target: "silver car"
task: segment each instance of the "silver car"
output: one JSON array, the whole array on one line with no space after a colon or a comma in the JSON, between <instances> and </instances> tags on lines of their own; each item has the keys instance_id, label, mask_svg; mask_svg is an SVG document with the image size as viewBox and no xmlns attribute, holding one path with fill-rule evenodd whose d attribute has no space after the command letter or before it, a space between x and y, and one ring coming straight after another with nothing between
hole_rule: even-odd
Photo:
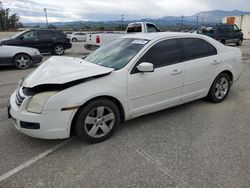
<instances>
[{"instance_id":1,"label":"silver car","mask_svg":"<svg viewBox=\"0 0 250 188\"><path fill-rule=\"evenodd\" d=\"M25 47L9 46L1 46L0 44L0 66L5 65L14 65L16 68L21 69L25 69L29 68L32 64L40 63L41 62L43 58L39 51L39 50L32 48Z\"/></svg>"}]
</instances>

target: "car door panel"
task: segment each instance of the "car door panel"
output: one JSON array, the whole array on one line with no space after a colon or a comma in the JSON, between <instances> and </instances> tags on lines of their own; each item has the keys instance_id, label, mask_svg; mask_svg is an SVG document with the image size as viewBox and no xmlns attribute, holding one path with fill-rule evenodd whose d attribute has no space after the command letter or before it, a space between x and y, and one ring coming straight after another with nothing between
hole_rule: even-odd
<instances>
[{"instance_id":1,"label":"car door panel","mask_svg":"<svg viewBox=\"0 0 250 188\"><path fill-rule=\"evenodd\" d=\"M184 64L180 63L178 64L172 65L155 69L153 73L140 73L129 75L127 80L128 84L128 93L130 104L131 109L133 109L132 114L142 114L145 112L151 112L162 107L165 108L169 106L179 104L181 97L181 89L183 84L184 72Z\"/></svg>"},{"instance_id":2,"label":"car door panel","mask_svg":"<svg viewBox=\"0 0 250 188\"><path fill-rule=\"evenodd\" d=\"M216 66L217 64L215 62L219 61L217 56L209 56L211 57L206 57L189 61L185 62L185 76L184 81L185 79L183 90L182 102L186 102L191 101L202 96L206 96L211 85L211 82L213 82L214 76L214 71L216 70Z\"/></svg>"},{"instance_id":3,"label":"car door panel","mask_svg":"<svg viewBox=\"0 0 250 188\"><path fill-rule=\"evenodd\" d=\"M137 65L143 62L149 62L153 64L155 68L153 72L139 72L133 71L137 68L135 64L134 68L128 76L127 80L128 90L128 95L131 114L136 116L155 111L179 104L181 99L181 94L184 78L184 64L181 62L182 58L180 52L180 48L177 39L170 39L168 40L160 41L148 50L141 58L137 63Z\"/></svg>"},{"instance_id":4,"label":"car door panel","mask_svg":"<svg viewBox=\"0 0 250 188\"><path fill-rule=\"evenodd\" d=\"M217 66L220 62L217 52L216 48L209 43L201 39L187 38L181 40L182 42L183 48L185 52L185 59L188 60L184 63L185 73L183 90L182 99L182 103L183 103L197 99L206 96L214 78L214 73L216 70Z\"/></svg>"}]
</instances>

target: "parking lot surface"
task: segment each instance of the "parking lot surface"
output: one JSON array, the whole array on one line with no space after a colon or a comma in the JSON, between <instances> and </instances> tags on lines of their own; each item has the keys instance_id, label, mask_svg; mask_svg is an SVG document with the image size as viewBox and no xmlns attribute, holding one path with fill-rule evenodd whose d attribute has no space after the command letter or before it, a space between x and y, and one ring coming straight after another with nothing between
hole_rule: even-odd
<instances>
[{"instance_id":1,"label":"parking lot surface","mask_svg":"<svg viewBox=\"0 0 250 188\"><path fill-rule=\"evenodd\" d=\"M243 74L239 80L231 89L229 96L223 103L217 104L210 103L205 100L200 100L125 122L119 127L113 137L103 143L95 144L84 143L76 138L65 140L43 140L31 138L16 131L11 122L7 117L7 102L11 94L15 90L18 80L26 76L36 68L35 66L27 70L17 70L12 67L0 67L0 74L0 187L86 187L197 187L250 187L250 76L250 41L244 41L241 49L243 53ZM81 56L90 53L83 48L83 43L74 43L72 49L67 51L66 56ZM51 56L45 55L44 61Z\"/></svg>"}]
</instances>

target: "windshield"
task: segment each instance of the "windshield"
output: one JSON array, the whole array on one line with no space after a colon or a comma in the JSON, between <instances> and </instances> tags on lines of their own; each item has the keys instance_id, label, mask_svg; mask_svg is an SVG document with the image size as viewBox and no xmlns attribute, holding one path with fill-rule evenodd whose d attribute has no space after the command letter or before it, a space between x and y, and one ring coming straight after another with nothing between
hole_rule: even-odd
<instances>
[{"instance_id":1,"label":"windshield","mask_svg":"<svg viewBox=\"0 0 250 188\"><path fill-rule=\"evenodd\" d=\"M20 36L26 32L28 31L23 31L21 32L20 32L11 37L12 38L16 38Z\"/></svg>"},{"instance_id":2,"label":"windshield","mask_svg":"<svg viewBox=\"0 0 250 188\"><path fill-rule=\"evenodd\" d=\"M120 38L122 39L117 39L106 45L101 47L91 54L87 56L85 60L86 60L92 63L97 64L102 66L117 69L115 70L120 69L127 65L132 59L149 41L149 40L142 39L128 38Z\"/></svg>"}]
</instances>

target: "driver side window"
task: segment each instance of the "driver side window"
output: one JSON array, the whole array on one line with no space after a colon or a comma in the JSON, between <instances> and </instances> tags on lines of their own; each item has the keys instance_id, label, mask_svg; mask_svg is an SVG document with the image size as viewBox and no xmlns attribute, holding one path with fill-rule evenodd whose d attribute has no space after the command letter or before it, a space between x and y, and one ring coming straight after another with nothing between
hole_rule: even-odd
<instances>
[{"instance_id":1,"label":"driver side window","mask_svg":"<svg viewBox=\"0 0 250 188\"><path fill-rule=\"evenodd\" d=\"M30 31L28 32L24 34L23 34L22 38L23 36L23 40L33 40L38 38L38 32L36 31Z\"/></svg>"}]
</instances>

